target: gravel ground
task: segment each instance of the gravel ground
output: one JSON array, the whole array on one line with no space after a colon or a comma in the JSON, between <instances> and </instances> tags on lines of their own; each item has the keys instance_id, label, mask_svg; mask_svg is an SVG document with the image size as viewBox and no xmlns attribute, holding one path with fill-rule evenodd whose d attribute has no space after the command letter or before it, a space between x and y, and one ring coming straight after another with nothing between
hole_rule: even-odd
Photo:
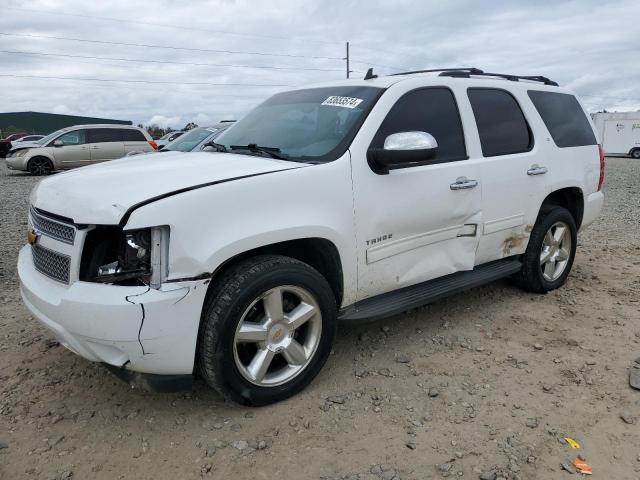
<instances>
[{"instance_id":1,"label":"gravel ground","mask_svg":"<svg viewBox=\"0 0 640 480\"><path fill-rule=\"evenodd\" d=\"M567 286L544 296L527 294L501 281L374 324L340 328L336 346L325 369L306 391L282 404L251 410L226 402L201 384L188 394L155 394L133 391L102 369L68 352L32 320L19 301L15 268L17 251L24 241L28 193L36 181L30 177L0 169L0 206L2 226L0 258L0 479L79 479L234 478L417 479L459 478L560 479L571 475L560 467L581 454L594 469L594 478L636 479L640 478L640 393L628 387L628 369L640 352L640 162L627 159L608 159L606 208L597 223L581 234L576 263ZM583 448L573 451L563 439L566 435L577 440Z\"/></svg>"}]
</instances>

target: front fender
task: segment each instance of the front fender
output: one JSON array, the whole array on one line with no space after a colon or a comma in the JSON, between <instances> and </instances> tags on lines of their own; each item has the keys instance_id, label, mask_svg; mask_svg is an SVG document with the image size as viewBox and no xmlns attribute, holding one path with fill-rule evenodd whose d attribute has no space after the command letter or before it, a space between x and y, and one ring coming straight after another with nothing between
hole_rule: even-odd
<instances>
[{"instance_id":1,"label":"front fender","mask_svg":"<svg viewBox=\"0 0 640 480\"><path fill-rule=\"evenodd\" d=\"M334 243L343 262L344 302L351 302L356 290L356 247L353 216L353 204L349 157L348 152L341 159L328 163L241 179L188 191L147 204L132 212L125 226L126 230L157 225L170 226L169 265L169 280L198 277L212 272L229 259L243 252L275 243L303 238L322 238Z\"/></svg>"}]
</instances>

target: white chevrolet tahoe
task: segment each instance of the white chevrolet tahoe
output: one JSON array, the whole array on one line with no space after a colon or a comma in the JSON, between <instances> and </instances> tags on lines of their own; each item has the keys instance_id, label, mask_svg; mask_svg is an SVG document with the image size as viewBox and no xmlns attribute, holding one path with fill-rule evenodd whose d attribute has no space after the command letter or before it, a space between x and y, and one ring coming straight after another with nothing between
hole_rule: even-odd
<instances>
[{"instance_id":1,"label":"white chevrolet tahoe","mask_svg":"<svg viewBox=\"0 0 640 480\"><path fill-rule=\"evenodd\" d=\"M491 74L475 69L454 69L378 77L369 72L366 78L321 84L275 94L230 128L203 152L157 156L152 163L132 156L43 179L31 193L28 241L18 258L22 297L31 314L50 329L65 347L89 360L100 362L134 386L166 391L189 387L195 373L227 397L251 406L276 402L301 390L319 373L331 350L338 321L364 321L388 316L506 276L528 291L542 293L560 287L567 279L576 253L577 233L595 220L603 203L604 158L589 118L574 95L546 78Z\"/></svg>"}]
</instances>

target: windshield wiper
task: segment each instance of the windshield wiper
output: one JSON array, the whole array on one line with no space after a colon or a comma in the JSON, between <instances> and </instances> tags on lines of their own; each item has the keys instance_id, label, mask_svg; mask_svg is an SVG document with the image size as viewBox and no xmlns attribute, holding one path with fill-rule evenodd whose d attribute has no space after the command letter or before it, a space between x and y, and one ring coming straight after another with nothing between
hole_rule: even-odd
<instances>
[{"instance_id":1,"label":"windshield wiper","mask_svg":"<svg viewBox=\"0 0 640 480\"><path fill-rule=\"evenodd\" d=\"M259 146L256 144L249 144L247 145L231 145L229 148L232 150L245 150L256 153L263 153L268 155L274 158L282 160L289 160L288 156L280 153L280 149L276 147Z\"/></svg>"},{"instance_id":2,"label":"windshield wiper","mask_svg":"<svg viewBox=\"0 0 640 480\"><path fill-rule=\"evenodd\" d=\"M223 145L215 142L216 141L211 141L205 144L204 144L202 148L209 147L210 147L214 148L216 152L228 152L227 148Z\"/></svg>"}]
</instances>

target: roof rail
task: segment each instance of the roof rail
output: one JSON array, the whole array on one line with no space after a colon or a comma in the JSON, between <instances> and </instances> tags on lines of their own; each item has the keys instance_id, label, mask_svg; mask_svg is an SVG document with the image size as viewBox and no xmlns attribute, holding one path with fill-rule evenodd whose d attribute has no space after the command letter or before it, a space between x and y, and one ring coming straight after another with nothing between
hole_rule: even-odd
<instances>
[{"instance_id":1,"label":"roof rail","mask_svg":"<svg viewBox=\"0 0 640 480\"><path fill-rule=\"evenodd\" d=\"M472 75L477 76L485 76L502 78L513 81L525 80L544 83L545 85L558 86L557 82L553 81L546 77L542 76L522 76L509 74L505 74L485 72L483 70L473 67L459 67L457 68L450 68L430 69L410 71L391 74L389 76L407 75L421 73L429 73L440 72L439 76L446 76L453 77L468 78ZM379 76L373 73L373 68L369 68L364 78L366 80L376 78Z\"/></svg>"},{"instance_id":2,"label":"roof rail","mask_svg":"<svg viewBox=\"0 0 640 480\"><path fill-rule=\"evenodd\" d=\"M446 72L463 72L473 74L482 74L483 71L474 67L459 67L455 68L448 68L430 69L410 71L391 74L389 76L407 75L421 73ZM373 73L373 68L369 68L364 78L366 80L377 78L379 76Z\"/></svg>"},{"instance_id":3,"label":"roof rail","mask_svg":"<svg viewBox=\"0 0 640 480\"><path fill-rule=\"evenodd\" d=\"M468 78L472 75L481 76L497 77L512 81L526 80L543 83L546 85L558 86L557 82L553 81L546 77L542 76L523 76L508 74L494 73L479 71L475 72L460 70L445 70L438 76L445 76L463 78Z\"/></svg>"},{"instance_id":4,"label":"roof rail","mask_svg":"<svg viewBox=\"0 0 640 480\"><path fill-rule=\"evenodd\" d=\"M391 74L390 76L408 75L413 74L422 73L445 72L462 72L468 74L483 74L483 71L477 68L473 67L459 67L455 68L446 68L430 69L410 71Z\"/></svg>"}]
</instances>

